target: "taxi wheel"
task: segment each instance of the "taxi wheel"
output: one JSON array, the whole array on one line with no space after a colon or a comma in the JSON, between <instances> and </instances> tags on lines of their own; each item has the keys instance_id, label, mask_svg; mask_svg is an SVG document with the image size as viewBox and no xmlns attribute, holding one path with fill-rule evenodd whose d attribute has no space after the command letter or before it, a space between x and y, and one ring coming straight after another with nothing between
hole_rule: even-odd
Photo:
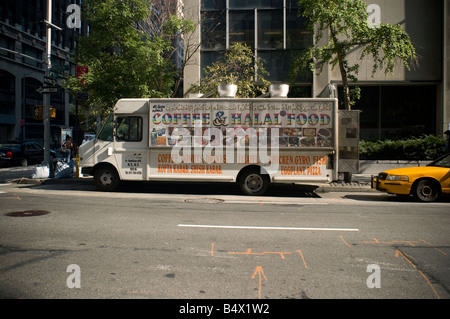
<instances>
[{"instance_id":1,"label":"taxi wheel","mask_svg":"<svg viewBox=\"0 0 450 319\"><path fill-rule=\"evenodd\" d=\"M438 192L438 188L434 182L430 180L420 180L416 185L413 191L413 194L416 199L425 202L431 202L436 200L439 194Z\"/></svg>"}]
</instances>

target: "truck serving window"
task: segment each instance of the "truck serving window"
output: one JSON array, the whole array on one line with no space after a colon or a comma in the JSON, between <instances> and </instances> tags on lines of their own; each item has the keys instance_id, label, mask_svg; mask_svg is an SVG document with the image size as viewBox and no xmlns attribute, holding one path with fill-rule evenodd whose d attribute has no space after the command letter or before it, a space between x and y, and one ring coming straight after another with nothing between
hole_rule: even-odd
<instances>
[{"instance_id":1,"label":"truck serving window","mask_svg":"<svg viewBox=\"0 0 450 319\"><path fill-rule=\"evenodd\" d=\"M102 129L98 135L97 139L107 141L112 141L113 139L113 115L111 114L106 121Z\"/></svg>"},{"instance_id":2,"label":"truck serving window","mask_svg":"<svg viewBox=\"0 0 450 319\"><path fill-rule=\"evenodd\" d=\"M137 142L142 140L143 126L143 121L142 117L132 116L125 117L118 117L116 121L116 141L132 141Z\"/></svg>"}]
</instances>

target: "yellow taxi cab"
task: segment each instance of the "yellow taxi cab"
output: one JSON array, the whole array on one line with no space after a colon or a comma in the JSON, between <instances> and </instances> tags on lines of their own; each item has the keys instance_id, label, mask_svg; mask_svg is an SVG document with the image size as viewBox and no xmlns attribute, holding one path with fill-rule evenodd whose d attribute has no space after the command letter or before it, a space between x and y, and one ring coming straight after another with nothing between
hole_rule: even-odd
<instances>
[{"instance_id":1,"label":"yellow taxi cab","mask_svg":"<svg viewBox=\"0 0 450 319\"><path fill-rule=\"evenodd\" d=\"M444 194L450 194L450 152L434 161L428 165L423 167L414 167L395 169L384 171L372 179L371 187L380 191L401 196L407 196L412 195L418 200L426 202L430 202L434 201L440 196Z\"/></svg>"}]
</instances>

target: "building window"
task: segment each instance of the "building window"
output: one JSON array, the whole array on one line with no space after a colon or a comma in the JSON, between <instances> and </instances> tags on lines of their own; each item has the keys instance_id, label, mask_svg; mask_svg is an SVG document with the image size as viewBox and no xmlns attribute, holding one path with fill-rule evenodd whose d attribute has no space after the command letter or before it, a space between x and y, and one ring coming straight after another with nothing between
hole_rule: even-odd
<instances>
[{"instance_id":1,"label":"building window","mask_svg":"<svg viewBox=\"0 0 450 319\"><path fill-rule=\"evenodd\" d=\"M362 111L360 115L360 138L363 140L375 141L375 140L398 139L413 137L419 137L425 134L434 134L436 130L435 120L436 116L437 100L437 89L436 85L411 85L395 86L391 85L381 86L368 86L360 85L361 91L361 99L356 102L352 109ZM342 88L339 88L339 101L343 100Z\"/></svg>"},{"instance_id":2,"label":"building window","mask_svg":"<svg viewBox=\"0 0 450 319\"><path fill-rule=\"evenodd\" d=\"M239 10L237 11L229 11L229 41L230 45L237 43L244 43L253 48L254 48L255 44L255 33L254 10Z\"/></svg>"},{"instance_id":3,"label":"building window","mask_svg":"<svg viewBox=\"0 0 450 319\"><path fill-rule=\"evenodd\" d=\"M15 77L11 74L5 71L0 70L0 114L15 114Z\"/></svg>"},{"instance_id":4,"label":"building window","mask_svg":"<svg viewBox=\"0 0 450 319\"><path fill-rule=\"evenodd\" d=\"M3 36L0 36L0 56L6 57L10 59L14 59L14 53L11 51L14 51L14 40L11 39Z\"/></svg>"},{"instance_id":5,"label":"building window","mask_svg":"<svg viewBox=\"0 0 450 319\"><path fill-rule=\"evenodd\" d=\"M224 10L226 6L226 1L222 0L202 0L201 3L201 10Z\"/></svg>"},{"instance_id":6,"label":"building window","mask_svg":"<svg viewBox=\"0 0 450 319\"><path fill-rule=\"evenodd\" d=\"M222 56L221 52L215 51L202 51L201 56L201 77L203 78L205 75L205 69L210 66L211 66L222 57Z\"/></svg>"},{"instance_id":7,"label":"building window","mask_svg":"<svg viewBox=\"0 0 450 319\"><path fill-rule=\"evenodd\" d=\"M286 9L286 49L303 49L313 44L313 35L311 31L307 29L306 22L303 17L298 17L298 8L294 8L290 9Z\"/></svg>"},{"instance_id":8,"label":"building window","mask_svg":"<svg viewBox=\"0 0 450 319\"><path fill-rule=\"evenodd\" d=\"M298 6L296 0L229 0L227 8L226 1L210 0L201 0L201 7L201 68L201 77L203 77L205 67L210 66L219 59L227 48L236 43L243 43L252 48L256 56L262 59L265 67L270 74L268 79L273 82L287 82L289 78L289 70L293 56L297 51L305 48L313 43L313 34L307 30L305 22L298 15ZM304 75L300 76L296 83L309 86L312 82L312 73L306 70Z\"/></svg>"},{"instance_id":9,"label":"building window","mask_svg":"<svg viewBox=\"0 0 450 319\"><path fill-rule=\"evenodd\" d=\"M283 0L229 0L229 5L230 9L245 9L264 8L283 8Z\"/></svg>"},{"instance_id":10,"label":"building window","mask_svg":"<svg viewBox=\"0 0 450 319\"><path fill-rule=\"evenodd\" d=\"M257 45L258 49L284 49L283 26L283 9L278 9L276 10L258 10L257 22L258 28L258 41Z\"/></svg>"},{"instance_id":11,"label":"building window","mask_svg":"<svg viewBox=\"0 0 450 319\"><path fill-rule=\"evenodd\" d=\"M22 44L22 52L24 55L22 58L22 62L31 66L37 67L38 68L42 68L42 62L43 52L40 50L25 44Z\"/></svg>"},{"instance_id":12,"label":"building window","mask_svg":"<svg viewBox=\"0 0 450 319\"><path fill-rule=\"evenodd\" d=\"M206 11L202 13L202 24L201 28L202 36L202 41L201 45L202 49L224 50L226 46L226 14L224 10L220 11Z\"/></svg>"}]
</instances>

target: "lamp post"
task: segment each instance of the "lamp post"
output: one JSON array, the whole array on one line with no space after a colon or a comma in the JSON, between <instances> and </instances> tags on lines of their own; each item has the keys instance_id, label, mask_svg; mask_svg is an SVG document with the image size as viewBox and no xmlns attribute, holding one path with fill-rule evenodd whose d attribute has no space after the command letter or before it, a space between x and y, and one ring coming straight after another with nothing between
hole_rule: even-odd
<instances>
[{"instance_id":1,"label":"lamp post","mask_svg":"<svg viewBox=\"0 0 450 319\"><path fill-rule=\"evenodd\" d=\"M44 136L44 164L49 165L50 163L51 132L50 113L50 94L43 94L43 114ZM52 28L54 28L61 31L62 29L52 23L52 0L47 0L47 7L46 20L43 21L46 25L46 54L45 73L45 77L49 77L51 68L51 42Z\"/></svg>"}]
</instances>

